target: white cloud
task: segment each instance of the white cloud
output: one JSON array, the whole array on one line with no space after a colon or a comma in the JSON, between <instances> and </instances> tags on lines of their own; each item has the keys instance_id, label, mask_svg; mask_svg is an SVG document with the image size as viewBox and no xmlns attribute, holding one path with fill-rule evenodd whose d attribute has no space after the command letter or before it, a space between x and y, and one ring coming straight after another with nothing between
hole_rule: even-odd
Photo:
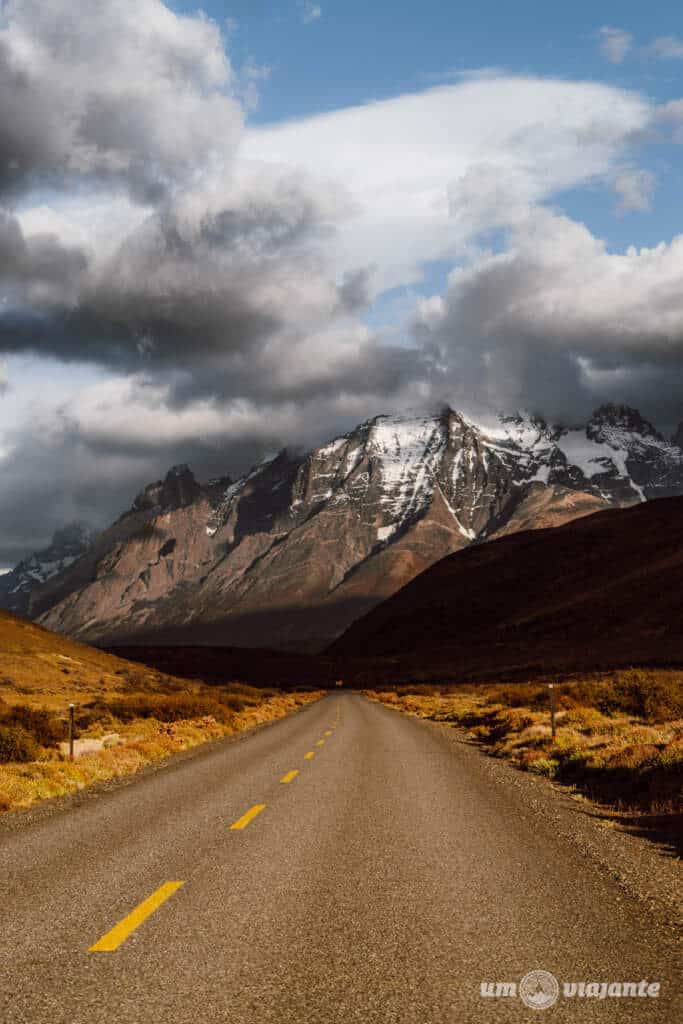
<instances>
[{"instance_id":1,"label":"white cloud","mask_svg":"<svg viewBox=\"0 0 683 1024\"><path fill-rule=\"evenodd\" d=\"M309 24L321 18L322 14L321 6L311 0L299 0L299 5L301 12L301 17L304 24Z\"/></svg>"},{"instance_id":2,"label":"white cloud","mask_svg":"<svg viewBox=\"0 0 683 1024\"><path fill-rule=\"evenodd\" d=\"M656 181L654 174L646 169L628 168L622 168L617 171L614 177L614 188L620 198L617 208L619 212L638 211L648 211L651 207L651 203Z\"/></svg>"},{"instance_id":3,"label":"white cloud","mask_svg":"<svg viewBox=\"0 0 683 1024\"><path fill-rule=\"evenodd\" d=\"M521 217L512 229L506 252L483 255L452 273L446 294L425 301L419 306L415 329L421 344L434 344L463 400L502 409L521 404L568 415L591 406L598 398L609 398L615 371L622 376L621 385L644 400L658 402L663 415L680 416L680 394L683 366L683 235L653 248L629 249L625 254L613 253L584 226L539 207Z\"/></svg>"},{"instance_id":4,"label":"white cloud","mask_svg":"<svg viewBox=\"0 0 683 1024\"><path fill-rule=\"evenodd\" d=\"M500 192L517 204L543 201L561 190L610 176L629 140L649 124L652 108L635 94L597 84L510 77L470 81L380 101L300 121L248 131L242 150L243 158L294 167L333 182L349 192L356 202L357 214L339 227L333 250L338 271L368 264L378 268L372 284L376 292L419 279L422 261L458 257L465 243L482 228L495 226L496 218L489 209L474 217L468 207L458 207L457 196L466 191L469 203L480 179L496 178ZM497 222L505 222L505 203L502 199ZM248 164L240 164L237 173L249 173ZM486 185L487 204L491 193Z\"/></svg>"},{"instance_id":5,"label":"white cloud","mask_svg":"<svg viewBox=\"0 0 683 1024\"><path fill-rule=\"evenodd\" d=\"M683 40L675 36L664 36L656 39L646 48L645 52L650 55L662 59L683 59Z\"/></svg>"},{"instance_id":6,"label":"white cloud","mask_svg":"<svg viewBox=\"0 0 683 1024\"><path fill-rule=\"evenodd\" d=\"M621 29L609 26L604 26L598 31L598 36L600 40L600 50L603 56L609 61L614 64L621 64L633 47L633 38L631 34Z\"/></svg>"},{"instance_id":7,"label":"white cloud","mask_svg":"<svg viewBox=\"0 0 683 1024\"><path fill-rule=\"evenodd\" d=\"M242 114L238 103L228 95L234 77L218 26L202 15L179 17L159 0L119 0L115 3L94 4L79 0L5 0L0 25L0 187L21 189L36 175L62 173L99 176L122 182L145 198L230 161L241 132Z\"/></svg>"}]
</instances>

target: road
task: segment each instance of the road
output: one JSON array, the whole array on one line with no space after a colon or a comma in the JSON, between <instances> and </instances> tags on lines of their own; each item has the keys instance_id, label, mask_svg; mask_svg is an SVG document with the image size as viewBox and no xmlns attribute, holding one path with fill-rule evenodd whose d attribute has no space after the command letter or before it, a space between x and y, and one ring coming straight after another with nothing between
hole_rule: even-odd
<instances>
[{"instance_id":1,"label":"road","mask_svg":"<svg viewBox=\"0 0 683 1024\"><path fill-rule=\"evenodd\" d=\"M86 801L0 829L0 1021L4 1024L219 1024L378 1024L539 1020L673 1022L677 960L669 937L603 872L536 813L526 791L506 781L513 768L492 776L488 757L437 728L348 693L334 693L304 710L238 742L227 742ZM546 1011L528 1009L518 997L481 997L481 981L515 982L532 969L551 971L561 981L660 982L659 997L564 998Z\"/></svg>"}]
</instances>

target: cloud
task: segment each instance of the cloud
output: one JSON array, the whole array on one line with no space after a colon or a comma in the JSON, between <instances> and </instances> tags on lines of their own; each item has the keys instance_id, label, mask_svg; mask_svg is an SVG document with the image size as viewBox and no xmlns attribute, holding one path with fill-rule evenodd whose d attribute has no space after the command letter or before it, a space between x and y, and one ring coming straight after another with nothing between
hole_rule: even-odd
<instances>
[{"instance_id":1,"label":"cloud","mask_svg":"<svg viewBox=\"0 0 683 1024\"><path fill-rule=\"evenodd\" d=\"M413 329L422 346L433 345L456 394L465 404L507 409L522 406L571 419L584 415L595 403L615 396L656 408L660 421L671 424L680 420L683 377L683 301L679 284L683 275L683 235L670 243L614 255L584 227L560 215L538 207L523 215L510 231L508 248L499 254L484 254L451 274L447 292L421 302Z\"/></svg>"},{"instance_id":2,"label":"cloud","mask_svg":"<svg viewBox=\"0 0 683 1024\"><path fill-rule=\"evenodd\" d=\"M614 179L614 188L620 198L617 209L620 213L631 211L648 211L651 207L651 202L656 182L654 174L646 169L624 168L616 172Z\"/></svg>"},{"instance_id":3,"label":"cloud","mask_svg":"<svg viewBox=\"0 0 683 1024\"><path fill-rule=\"evenodd\" d=\"M320 19L322 15L322 10L320 5L310 0L299 0L299 6L301 13L301 18L304 24L308 24Z\"/></svg>"},{"instance_id":4,"label":"cloud","mask_svg":"<svg viewBox=\"0 0 683 1024\"><path fill-rule=\"evenodd\" d=\"M645 48L645 54L662 59L683 59L683 40L675 36L664 36L656 39Z\"/></svg>"},{"instance_id":5,"label":"cloud","mask_svg":"<svg viewBox=\"0 0 683 1024\"><path fill-rule=\"evenodd\" d=\"M245 381L257 371L260 351L278 337L315 331L358 310L366 300L368 271L357 269L336 281L326 270L325 248L334 217L344 217L347 201L341 191L307 185L290 172L256 168L247 185L189 192L148 215L106 259L89 261L80 249L62 247L51 237L24 237L15 217L0 219L0 246L8 250L0 275L6 293L16 298L0 321L0 348L7 352L29 351L131 372L190 368L214 390L220 374Z\"/></svg>"},{"instance_id":6,"label":"cloud","mask_svg":"<svg viewBox=\"0 0 683 1024\"><path fill-rule=\"evenodd\" d=\"M56 235L48 233L25 236L17 218L0 208L0 280L3 284L4 321L11 323L15 315L20 321L24 310L31 311L33 320L38 309L44 312L76 300L90 263L87 253L81 248L62 244Z\"/></svg>"},{"instance_id":7,"label":"cloud","mask_svg":"<svg viewBox=\"0 0 683 1024\"><path fill-rule=\"evenodd\" d=\"M232 156L241 132L242 114L238 103L229 95L233 76L217 25L201 15L178 17L158 0L126 0L94 5L83 0L6 0L0 30L0 191L22 191L39 181L68 176L96 176L124 186L145 201L205 173L212 164L224 165Z\"/></svg>"},{"instance_id":8,"label":"cloud","mask_svg":"<svg viewBox=\"0 0 683 1024\"><path fill-rule=\"evenodd\" d=\"M653 182L632 165L631 145L654 123L653 105L634 93L593 83L469 73L447 85L276 126L244 127L244 115L268 71L251 62L235 74L218 27L204 16L178 16L158 0L126 0L94 5L83 0L9 0L0 26L0 351L8 360L9 387L0 399L1 519L7 551L35 547L62 521L77 517L103 522L126 506L138 488L177 461L189 461L201 476L240 472L266 448L312 443L379 411L472 397L494 408L545 395L546 408L578 404L615 381L642 381L646 362L677 364L676 341L661 344L663 329L678 337L678 242L662 254L614 257L582 227L544 209L564 191L598 183L615 187L623 209L645 209ZM425 266L439 259L456 266L447 293L423 302L413 334L403 323L372 331L362 318L377 296L421 281ZM613 335L624 310L625 323L637 325L623 360ZM39 408L16 418L21 394L39 389ZM484 248L494 230L506 238L503 251L493 255Z\"/></svg>"},{"instance_id":9,"label":"cloud","mask_svg":"<svg viewBox=\"0 0 683 1024\"><path fill-rule=\"evenodd\" d=\"M503 77L506 73L504 69L494 66L459 69L448 69L438 72L419 72L416 77L418 81L431 85L440 84L446 82L457 82L469 80L482 80L488 78L494 78Z\"/></svg>"},{"instance_id":10,"label":"cloud","mask_svg":"<svg viewBox=\"0 0 683 1024\"><path fill-rule=\"evenodd\" d=\"M42 270L23 257L23 292L15 281L12 316L0 317L0 347L7 352L32 351L133 372L193 368L198 388L215 387L226 378L250 387L259 374L263 352L301 344L301 336L319 337L348 315L358 314L380 291L419 279L422 261L456 256L481 232L506 223L514 210L539 202L555 192L608 173L629 136L648 122L649 108L634 95L598 86L522 79L470 81L278 127L249 132L230 176L210 175L159 201L152 210L122 215L120 242L102 247L101 237L112 232L107 220L90 238L95 252L53 237L51 250L60 274L47 282L47 256ZM624 174L619 186L625 202L644 194L646 181ZM24 245L36 249L38 238L24 231ZM33 223L51 223L47 214L33 212ZM485 126L495 112L498 129L494 135Z\"/></svg>"},{"instance_id":11,"label":"cloud","mask_svg":"<svg viewBox=\"0 0 683 1024\"><path fill-rule=\"evenodd\" d=\"M302 120L247 131L241 154L250 160L301 168L321 179L338 182L354 199L358 212L338 226L333 255L338 273L369 263L377 268L373 281L374 293L420 280L425 261L455 258L482 226L473 216L457 215L454 199L462 181L469 181L470 195L480 174L497 177L501 189L518 195L517 201L540 202L563 190L610 177L625 147L651 124L652 107L636 94L592 83L508 76L473 80L412 93Z\"/></svg>"},{"instance_id":12,"label":"cloud","mask_svg":"<svg viewBox=\"0 0 683 1024\"><path fill-rule=\"evenodd\" d=\"M600 51L605 58L610 62L614 64L621 64L631 50L633 45L633 38L631 34L621 29L609 26L604 26L598 30L598 36L600 40Z\"/></svg>"}]
</instances>

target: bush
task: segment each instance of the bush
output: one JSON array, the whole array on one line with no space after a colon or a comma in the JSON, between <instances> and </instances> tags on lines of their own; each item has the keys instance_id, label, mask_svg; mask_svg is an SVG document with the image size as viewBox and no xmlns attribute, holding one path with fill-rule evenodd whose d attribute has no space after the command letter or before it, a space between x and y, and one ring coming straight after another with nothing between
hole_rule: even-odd
<instances>
[{"instance_id":1,"label":"bush","mask_svg":"<svg viewBox=\"0 0 683 1024\"><path fill-rule=\"evenodd\" d=\"M229 694L221 695L221 702L231 710L237 713L242 712L247 705L244 698L236 694Z\"/></svg>"},{"instance_id":2,"label":"bush","mask_svg":"<svg viewBox=\"0 0 683 1024\"><path fill-rule=\"evenodd\" d=\"M7 762L29 762L37 759L39 755L39 747L31 735L22 726L0 724L0 763Z\"/></svg>"},{"instance_id":3,"label":"bush","mask_svg":"<svg viewBox=\"0 0 683 1024\"><path fill-rule=\"evenodd\" d=\"M44 709L34 709L26 706L19 705L6 709L0 709L0 724L6 726L18 726L22 728L40 745L46 747L54 746L61 740L65 738L66 729L64 724L57 719L55 715Z\"/></svg>"},{"instance_id":4,"label":"bush","mask_svg":"<svg viewBox=\"0 0 683 1024\"><path fill-rule=\"evenodd\" d=\"M212 698L200 697L189 694L181 694L175 696L134 698L124 701L114 701L106 704L106 710L121 722L128 722L138 718L154 718L161 722L171 722L213 716L218 722L227 723L232 719L231 710L224 704Z\"/></svg>"},{"instance_id":5,"label":"bush","mask_svg":"<svg viewBox=\"0 0 683 1024\"><path fill-rule=\"evenodd\" d=\"M527 684L487 687L485 692L487 703L499 703L511 708L522 707L536 707L548 705L549 698L547 686Z\"/></svg>"},{"instance_id":6,"label":"bush","mask_svg":"<svg viewBox=\"0 0 683 1024\"><path fill-rule=\"evenodd\" d=\"M658 677L644 670L632 669L617 673L614 679L596 680L564 684L559 688L561 704L565 707L578 704L596 708L606 714L622 713L653 722L671 720L683 717L683 685L680 681L665 677Z\"/></svg>"}]
</instances>

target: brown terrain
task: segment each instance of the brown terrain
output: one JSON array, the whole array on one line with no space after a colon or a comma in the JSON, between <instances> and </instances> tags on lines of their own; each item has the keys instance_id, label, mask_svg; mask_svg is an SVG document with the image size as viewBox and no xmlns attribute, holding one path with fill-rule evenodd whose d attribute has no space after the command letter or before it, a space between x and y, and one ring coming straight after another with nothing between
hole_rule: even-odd
<instances>
[{"instance_id":1,"label":"brown terrain","mask_svg":"<svg viewBox=\"0 0 683 1024\"><path fill-rule=\"evenodd\" d=\"M683 664L683 498L667 498L621 510L603 511L553 529L527 531L472 547L441 560L355 624L328 649L332 657L349 660L346 671L378 679L444 679L465 680L537 677L544 673L638 665L674 665Z\"/></svg>"}]
</instances>

